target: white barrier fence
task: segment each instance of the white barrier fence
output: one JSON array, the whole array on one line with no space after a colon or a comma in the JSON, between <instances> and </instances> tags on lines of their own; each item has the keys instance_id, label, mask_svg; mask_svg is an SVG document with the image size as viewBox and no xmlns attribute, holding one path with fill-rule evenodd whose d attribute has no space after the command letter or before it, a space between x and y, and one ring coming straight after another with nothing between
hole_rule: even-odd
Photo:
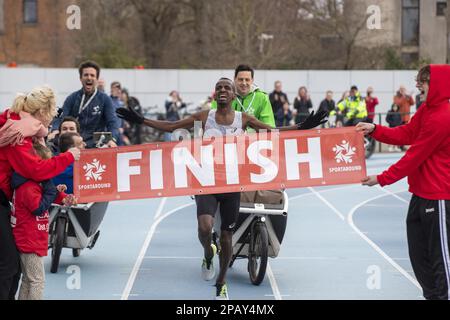
<instances>
[{"instance_id":1,"label":"white barrier fence","mask_svg":"<svg viewBox=\"0 0 450 320\"><path fill-rule=\"evenodd\" d=\"M417 71L341 71L331 70L327 71L317 70L256 70L255 75L255 83L263 90L270 94L277 79L283 82L283 91L287 93L291 104L296 96L300 86L307 86L315 109L323 99L327 90L333 90L335 102L339 100L343 92L356 84L364 96L368 86L372 86L380 102L375 112L387 112L390 108L395 93L402 84L411 92L417 93L414 79ZM212 93L216 81L221 77L233 78L234 70L175 70L163 69L143 70L103 69L100 76L105 80L105 86L108 93L110 82L118 81L129 90L130 94L138 98L144 107L158 105L160 111L164 111L164 102L170 91L175 90L179 91L184 101L197 105ZM27 92L37 85L47 84L54 88L57 93L57 100L58 106L62 106L65 98L72 92L81 88L77 69L18 68L16 69L0 68L0 111L10 106L17 92Z\"/></svg>"}]
</instances>

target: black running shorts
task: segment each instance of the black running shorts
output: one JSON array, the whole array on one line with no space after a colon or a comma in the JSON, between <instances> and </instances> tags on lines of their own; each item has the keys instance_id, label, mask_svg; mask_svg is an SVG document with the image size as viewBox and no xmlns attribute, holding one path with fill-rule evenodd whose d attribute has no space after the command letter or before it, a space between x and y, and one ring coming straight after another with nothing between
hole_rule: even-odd
<instances>
[{"instance_id":1,"label":"black running shorts","mask_svg":"<svg viewBox=\"0 0 450 320\"><path fill-rule=\"evenodd\" d=\"M240 205L240 192L236 193L231 193L215 194L201 195L195 196L195 199L197 207L197 216L205 215L209 215L214 217L217 210L218 205L220 204L221 225L221 230L226 231L233 231L235 227L238 218Z\"/></svg>"}]
</instances>

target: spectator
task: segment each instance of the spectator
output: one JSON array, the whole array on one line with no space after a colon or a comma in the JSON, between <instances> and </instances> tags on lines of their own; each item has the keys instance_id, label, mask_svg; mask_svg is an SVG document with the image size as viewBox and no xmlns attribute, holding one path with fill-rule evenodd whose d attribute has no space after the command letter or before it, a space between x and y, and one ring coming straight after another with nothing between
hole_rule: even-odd
<instances>
[{"instance_id":1,"label":"spectator","mask_svg":"<svg viewBox=\"0 0 450 320\"><path fill-rule=\"evenodd\" d=\"M107 143L109 147L117 147L116 143L119 139L118 117L116 115L114 107L110 97L103 93L98 91L97 87L97 83L100 73L100 67L95 62L87 61L81 64L79 68L79 75L83 88L71 94L65 101L63 107L63 112L62 117L71 116L75 118L79 121L81 129L80 133L89 148L95 147L93 136L93 132L102 132L107 131L112 132L113 140ZM58 117L53 124L53 131L56 131L61 121Z\"/></svg>"},{"instance_id":2,"label":"spectator","mask_svg":"<svg viewBox=\"0 0 450 320\"><path fill-rule=\"evenodd\" d=\"M423 102L422 102L420 97L421 95L422 94L418 93L415 98L416 106L416 111L417 111Z\"/></svg>"},{"instance_id":3,"label":"spectator","mask_svg":"<svg viewBox=\"0 0 450 320\"><path fill-rule=\"evenodd\" d=\"M411 106L415 104L414 100L412 96L407 94L407 90L404 86L400 86L399 91L398 89L397 93L394 97L394 104L398 105L400 109L400 113L402 116L402 123L404 124L409 123L410 119L410 112Z\"/></svg>"},{"instance_id":4,"label":"spectator","mask_svg":"<svg viewBox=\"0 0 450 320\"><path fill-rule=\"evenodd\" d=\"M105 93L105 80L102 78L101 77L98 81L97 88L99 92L101 92Z\"/></svg>"},{"instance_id":5,"label":"spectator","mask_svg":"<svg viewBox=\"0 0 450 320\"><path fill-rule=\"evenodd\" d=\"M141 127L138 125L125 122L124 129L125 127L124 134L131 145L132 144L142 144L141 133ZM135 110L138 114L142 115L143 114L141 105L138 99L134 97L129 95L129 91L125 87L122 91L121 99L124 107Z\"/></svg>"},{"instance_id":6,"label":"spectator","mask_svg":"<svg viewBox=\"0 0 450 320\"><path fill-rule=\"evenodd\" d=\"M279 109L275 116L276 120L276 123L277 127L281 127L288 126L290 125L293 117L292 116L292 112L290 109L289 104L286 100L283 105L282 109Z\"/></svg>"},{"instance_id":7,"label":"spectator","mask_svg":"<svg viewBox=\"0 0 450 320\"><path fill-rule=\"evenodd\" d=\"M53 135L53 138L50 137L50 135L48 136L47 143L53 154L55 155L59 154L59 136L64 133L69 132L81 133L80 132L80 125L78 121L74 117L68 116L62 120L58 129L59 130L54 133L58 132L59 133Z\"/></svg>"},{"instance_id":8,"label":"spectator","mask_svg":"<svg viewBox=\"0 0 450 320\"><path fill-rule=\"evenodd\" d=\"M121 82L115 81L111 83L111 91L110 96L114 106L117 109L123 106L123 103L121 99L122 93L122 88L120 83Z\"/></svg>"},{"instance_id":9,"label":"spectator","mask_svg":"<svg viewBox=\"0 0 450 320\"><path fill-rule=\"evenodd\" d=\"M274 91L269 95L269 99L272 106L272 109L275 116L279 110L283 109L284 104L286 101L289 105L289 101L287 96L286 93L282 92L282 85L281 81L276 81L274 85Z\"/></svg>"},{"instance_id":10,"label":"spectator","mask_svg":"<svg viewBox=\"0 0 450 320\"><path fill-rule=\"evenodd\" d=\"M350 95L350 91L344 91L341 97L341 98L338 102L335 107L335 110L330 113L330 115L335 115L336 117L335 123L335 127L343 127L344 123L344 119L346 110L345 109L345 105L343 102L347 100Z\"/></svg>"},{"instance_id":11,"label":"spectator","mask_svg":"<svg viewBox=\"0 0 450 320\"><path fill-rule=\"evenodd\" d=\"M375 109L379 102L377 97L373 96L373 89L372 87L368 87L367 90L367 95L365 99L366 107L368 115L367 120L369 123L373 123L374 121L375 113Z\"/></svg>"},{"instance_id":12,"label":"spectator","mask_svg":"<svg viewBox=\"0 0 450 320\"><path fill-rule=\"evenodd\" d=\"M450 125L450 65L428 65L419 70L416 80L416 87L421 93L423 104L409 123L392 129L377 125L365 123L359 123L356 130L372 137L381 142L399 145L404 144L412 146L403 157L396 163L379 175L373 175L362 179L363 185L372 186L379 185L383 187L394 183L406 177L409 185L409 191L412 195L406 219L406 232L411 265L415 276L422 289L423 297L428 300L449 300L450 296L449 276L450 272L449 241L448 232L450 225L449 213L450 209Z\"/></svg>"},{"instance_id":13,"label":"spectator","mask_svg":"<svg viewBox=\"0 0 450 320\"><path fill-rule=\"evenodd\" d=\"M22 176L37 182L50 179L64 171L66 167L76 159L79 159L80 151L74 148L65 153L44 161L36 155L33 146L32 140L42 140L47 134L47 128L56 114L56 105L54 91L47 87L39 87L34 89L28 94L21 94L16 97L12 108L0 114L0 300L10 299L14 301L20 277L19 258L11 228L10 215L11 210L9 202L12 198L13 191L10 184L13 170Z\"/></svg>"},{"instance_id":14,"label":"spectator","mask_svg":"<svg viewBox=\"0 0 450 320\"><path fill-rule=\"evenodd\" d=\"M269 98L269 96L254 83L254 78L255 72L253 68L248 65L241 64L235 68L234 77L234 81L236 88L236 96L232 104L232 108L236 111L243 112L256 118L260 121L272 127L275 127L275 118ZM217 109L217 101L213 101L211 105L211 109ZM253 128L249 127L245 129L248 132L256 132Z\"/></svg>"},{"instance_id":15,"label":"spectator","mask_svg":"<svg viewBox=\"0 0 450 320\"><path fill-rule=\"evenodd\" d=\"M391 105L391 109L388 113L386 117L386 122L388 123L390 128L394 128L399 126L402 125L402 118L400 113L399 112L399 107L395 104ZM390 147L389 145L389 151L400 151L400 148L391 145Z\"/></svg>"},{"instance_id":16,"label":"spectator","mask_svg":"<svg viewBox=\"0 0 450 320\"><path fill-rule=\"evenodd\" d=\"M73 196L69 196L63 192L59 193L53 183L49 180L40 183L24 178L19 174L15 172L12 176L11 184L14 190L13 205L11 217L11 223L13 230L13 234L20 257L20 264L23 275L19 293L19 300L42 300L44 291L45 281L45 274L42 256L47 256L48 246L49 218L48 210L53 202L57 203L69 205L73 204L74 200ZM43 159L50 159L52 156L51 150L36 141L33 146L37 155Z\"/></svg>"},{"instance_id":17,"label":"spectator","mask_svg":"<svg viewBox=\"0 0 450 320\"><path fill-rule=\"evenodd\" d=\"M59 142L59 153L63 153L74 147L81 150L85 149L86 145L81 136L76 132L65 132L60 135ZM66 185L67 189L67 193L73 194L73 163L66 168L64 172L52 179L53 183L56 185Z\"/></svg>"},{"instance_id":18,"label":"spectator","mask_svg":"<svg viewBox=\"0 0 450 320\"><path fill-rule=\"evenodd\" d=\"M328 113L329 115L334 109L335 111L335 102L333 99L333 92L329 90L329 91L326 92L326 96L324 100L320 103L319 108L319 110L322 110Z\"/></svg>"},{"instance_id":19,"label":"spectator","mask_svg":"<svg viewBox=\"0 0 450 320\"><path fill-rule=\"evenodd\" d=\"M186 105L182 100L178 92L174 90L174 91L170 92L169 96L166 100L165 104L166 112L166 120L172 122L180 120L179 110L183 108L186 108ZM171 141L171 133L166 132L164 135L165 139L165 141Z\"/></svg>"},{"instance_id":20,"label":"spectator","mask_svg":"<svg viewBox=\"0 0 450 320\"><path fill-rule=\"evenodd\" d=\"M213 95L206 97L206 100L202 101L200 106L200 110L211 110L211 106L213 101L214 101Z\"/></svg>"},{"instance_id":21,"label":"spectator","mask_svg":"<svg viewBox=\"0 0 450 320\"><path fill-rule=\"evenodd\" d=\"M116 81L113 81L110 86L111 90L110 97L112 101L115 110L116 110L121 107L123 107L122 94L122 88L120 82ZM119 129L119 133L118 145L121 146L125 145L124 130L125 132L125 124L123 120L117 117L117 125Z\"/></svg>"},{"instance_id":22,"label":"spectator","mask_svg":"<svg viewBox=\"0 0 450 320\"><path fill-rule=\"evenodd\" d=\"M294 102L294 108L296 112L296 118L295 122L298 123L302 123L308 116L310 112L309 109L312 109L313 107L312 103L308 96L307 88L303 86L299 88L298 95L295 99Z\"/></svg>"}]
</instances>

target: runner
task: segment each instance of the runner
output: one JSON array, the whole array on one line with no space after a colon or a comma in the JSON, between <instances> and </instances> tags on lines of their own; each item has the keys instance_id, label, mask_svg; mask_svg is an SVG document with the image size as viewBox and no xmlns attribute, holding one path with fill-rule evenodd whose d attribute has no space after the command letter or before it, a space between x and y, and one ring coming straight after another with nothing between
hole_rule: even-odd
<instances>
[{"instance_id":1,"label":"runner","mask_svg":"<svg viewBox=\"0 0 450 320\"><path fill-rule=\"evenodd\" d=\"M198 224L198 237L204 249L204 258L202 264L202 275L205 280L212 280L215 275L213 258L217 251L212 242L212 232L214 221L214 216L218 205L220 204L221 224L221 234L220 238L221 252L219 256L220 264L219 274L216 280L216 299L223 300L228 300L228 292L225 277L232 254L232 234L239 213L240 201L240 193L227 193L196 196ZM175 122L146 119L132 109L121 108L117 110L118 116L132 123L144 124L162 131L171 132L177 129L189 129L194 127L194 121L200 121L207 136L209 132L222 135L243 135L245 128L250 127L257 131L262 130L273 130L274 127L261 122L251 115L233 110L231 106L235 96L235 87L232 80L222 77L215 86L215 93L218 109L202 111L184 119ZM325 122L326 113L320 112L315 115L313 111L306 121L301 124L278 128L282 131L299 129L303 130L315 128Z\"/></svg>"}]
</instances>

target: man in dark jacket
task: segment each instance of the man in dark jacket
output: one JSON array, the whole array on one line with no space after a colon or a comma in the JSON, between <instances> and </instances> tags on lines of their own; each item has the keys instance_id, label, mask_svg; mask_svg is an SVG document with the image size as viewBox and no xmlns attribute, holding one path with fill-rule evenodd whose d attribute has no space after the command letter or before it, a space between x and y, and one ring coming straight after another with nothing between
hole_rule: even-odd
<instances>
[{"instance_id":1,"label":"man in dark jacket","mask_svg":"<svg viewBox=\"0 0 450 320\"><path fill-rule=\"evenodd\" d=\"M363 185L373 186L379 184L383 186L391 184L403 178L408 176L409 190L413 195L410 204L407 219L407 234L410 259L416 277L423 290L423 296L427 299L437 299L448 300L450 288L450 263L448 230L450 229L450 90L450 65L431 65L423 68L419 71L417 78L417 87L421 93L421 98L424 102L409 123L393 128L389 128L378 125L363 123L357 125L356 130L371 135L378 141L394 145L411 145L402 159L378 176L370 176L362 180Z\"/></svg>"},{"instance_id":2,"label":"man in dark jacket","mask_svg":"<svg viewBox=\"0 0 450 320\"><path fill-rule=\"evenodd\" d=\"M282 85L281 81L276 81L274 85L274 91L269 95L269 99L272 106L272 109L275 116L279 110L283 109L283 106L286 101L289 105L289 101L286 93L282 92Z\"/></svg>"},{"instance_id":3,"label":"man in dark jacket","mask_svg":"<svg viewBox=\"0 0 450 320\"><path fill-rule=\"evenodd\" d=\"M96 87L100 72L100 67L94 62L88 61L81 64L79 69L80 80L84 88L71 94L65 101L63 107L63 112L60 118L55 120L52 127L53 131L57 131L61 120L66 116L71 116L75 118L79 121L81 130L81 135L86 143L88 148L96 147L93 138L93 133L106 131L111 132L114 140L108 143L108 147L116 147L119 140L119 131L118 124L120 120L115 113L115 109L109 96L102 92L99 92Z\"/></svg>"}]
</instances>

